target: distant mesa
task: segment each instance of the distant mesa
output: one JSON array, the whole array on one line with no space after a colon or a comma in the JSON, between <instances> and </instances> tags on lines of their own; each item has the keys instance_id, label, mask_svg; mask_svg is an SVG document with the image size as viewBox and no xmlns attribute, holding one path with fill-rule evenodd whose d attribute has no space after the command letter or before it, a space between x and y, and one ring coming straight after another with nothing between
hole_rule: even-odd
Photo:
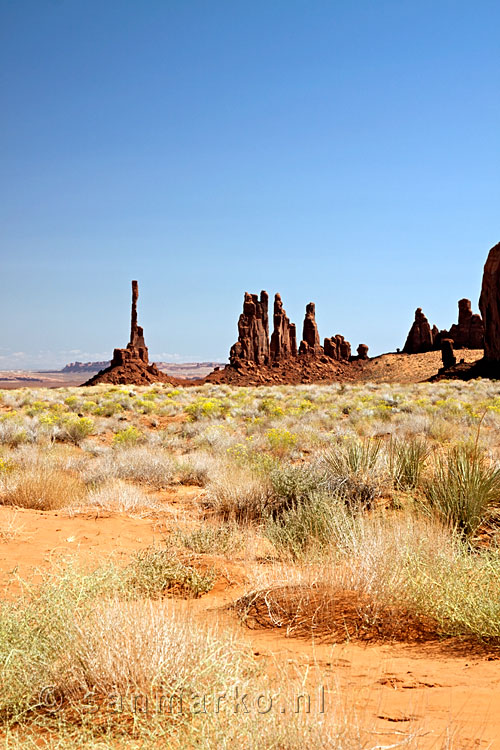
<instances>
[{"instance_id":1,"label":"distant mesa","mask_svg":"<svg viewBox=\"0 0 500 750\"><path fill-rule=\"evenodd\" d=\"M164 362L160 361L155 363L158 370L165 372L178 378L183 378L189 380L199 379L204 377L215 369L224 365L224 363L217 361L193 362L181 363L183 362ZM74 362L65 365L59 372L63 374L96 373L110 366L111 360L106 361Z\"/></svg>"},{"instance_id":2,"label":"distant mesa","mask_svg":"<svg viewBox=\"0 0 500 750\"><path fill-rule=\"evenodd\" d=\"M99 372L83 385L96 385L101 383L143 385L156 382L166 382L171 383L176 380L158 369L155 364L150 364L148 352L144 337L143 328L137 325L137 304L139 293L137 280L132 280L132 297L130 341L124 349L118 348L114 349L113 357L109 366Z\"/></svg>"},{"instance_id":3,"label":"distant mesa","mask_svg":"<svg viewBox=\"0 0 500 750\"><path fill-rule=\"evenodd\" d=\"M351 363L368 360L368 348L365 344L358 346L358 356L351 357L351 344L340 334L325 339L322 346L315 317L315 303L307 303L302 331L302 337L298 346L296 327L289 319L284 308L281 295L277 293L274 298L273 317L273 329L271 335L269 329L269 294L263 290L260 295L244 292L243 309L238 321L238 339L230 350L229 365L207 377L208 381L248 385L267 383L300 383L356 379L356 369Z\"/></svg>"},{"instance_id":4,"label":"distant mesa","mask_svg":"<svg viewBox=\"0 0 500 750\"><path fill-rule=\"evenodd\" d=\"M97 372L108 367L109 367L111 360L105 361L83 362L77 361L69 363L63 367L60 371L62 373L74 373Z\"/></svg>"},{"instance_id":5,"label":"distant mesa","mask_svg":"<svg viewBox=\"0 0 500 750\"><path fill-rule=\"evenodd\" d=\"M431 328L428 319L423 313L421 308L417 308L414 321L404 345L403 352L409 354L418 354L441 349L441 342L445 339L452 340L455 349L484 349L484 324L480 314L472 314L471 302L467 299L461 299L458 303L458 324L453 324L449 330L439 330L435 325Z\"/></svg>"}]
</instances>

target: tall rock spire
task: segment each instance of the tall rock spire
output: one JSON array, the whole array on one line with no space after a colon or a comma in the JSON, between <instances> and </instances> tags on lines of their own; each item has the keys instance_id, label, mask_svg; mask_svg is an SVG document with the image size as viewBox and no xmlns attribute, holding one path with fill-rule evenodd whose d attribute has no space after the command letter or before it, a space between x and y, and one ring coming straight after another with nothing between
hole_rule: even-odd
<instances>
[{"instance_id":1,"label":"tall rock spire","mask_svg":"<svg viewBox=\"0 0 500 750\"><path fill-rule=\"evenodd\" d=\"M146 363L149 363L148 350L146 346L143 332L143 328L137 325L137 303L139 295L138 283L137 280L132 280L132 295L131 318L131 326L130 341L126 348L135 353L140 359Z\"/></svg>"}]
</instances>

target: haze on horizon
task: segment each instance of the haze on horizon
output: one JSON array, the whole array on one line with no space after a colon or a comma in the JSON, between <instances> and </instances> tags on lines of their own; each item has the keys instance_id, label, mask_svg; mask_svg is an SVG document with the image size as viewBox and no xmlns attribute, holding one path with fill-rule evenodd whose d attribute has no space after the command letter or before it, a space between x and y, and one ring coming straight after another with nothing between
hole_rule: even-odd
<instances>
[{"instance_id":1,"label":"haze on horizon","mask_svg":"<svg viewBox=\"0 0 500 750\"><path fill-rule=\"evenodd\" d=\"M372 355L402 347L417 305L441 328L456 321L458 298L469 297L476 312L482 271L489 248L499 241L500 4L491 0L400 1L248 0L150 0L143 4L123 0L5 0L0 3L0 55L2 117L0 121L0 206L2 270L0 369L60 366L71 360L104 360L128 340L131 278L140 280L139 318L153 360L224 361L235 338L244 291L281 293L287 313L301 331L306 302L315 301L320 337L341 333L355 346L367 342Z\"/></svg>"}]
</instances>

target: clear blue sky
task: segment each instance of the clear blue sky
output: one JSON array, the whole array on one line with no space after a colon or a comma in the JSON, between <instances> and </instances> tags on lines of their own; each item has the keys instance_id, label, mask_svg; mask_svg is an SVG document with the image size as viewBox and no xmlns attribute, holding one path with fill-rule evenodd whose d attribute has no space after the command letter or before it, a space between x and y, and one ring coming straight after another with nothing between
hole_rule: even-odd
<instances>
[{"instance_id":1,"label":"clear blue sky","mask_svg":"<svg viewBox=\"0 0 500 750\"><path fill-rule=\"evenodd\" d=\"M139 315L152 356L162 359L225 359L234 339L244 291L281 292L287 312L301 329L306 302L315 301L321 338L340 332L355 345L365 341L373 355L402 346L417 305L441 328L455 321L457 299L470 296L476 310L482 270L488 249L500 239L500 3L489 0L0 0L0 46L1 102L0 135L1 307L0 368L57 365L73 359L105 358L128 341L131 278L140 283Z\"/></svg>"}]
</instances>

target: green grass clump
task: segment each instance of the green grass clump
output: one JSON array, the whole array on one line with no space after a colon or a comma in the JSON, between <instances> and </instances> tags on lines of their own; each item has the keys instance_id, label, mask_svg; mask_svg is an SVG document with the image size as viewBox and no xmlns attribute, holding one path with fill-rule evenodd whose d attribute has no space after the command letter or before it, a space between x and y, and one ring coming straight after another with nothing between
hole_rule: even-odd
<instances>
[{"instance_id":1,"label":"green grass clump","mask_svg":"<svg viewBox=\"0 0 500 750\"><path fill-rule=\"evenodd\" d=\"M420 484L425 464L430 452L430 448L428 443L425 439L413 437L406 440L396 439L391 440L389 447L389 470L397 489L406 490L414 489Z\"/></svg>"},{"instance_id":2,"label":"green grass clump","mask_svg":"<svg viewBox=\"0 0 500 750\"><path fill-rule=\"evenodd\" d=\"M276 518L268 518L264 528L265 535L271 542L282 557L298 561L308 555L320 553L331 545L337 528L337 518L339 511L339 503L337 499L320 492L313 492L295 503Z\"/></svg>"},{"instance_id":3,"label":"green grass clump","mask_svg":"<svg viewBox=\"0 0 500 750\"><path fill-rule=\"evenodd\" d=\"M434 474L427 482L424 489L426 508L447 524L457 528L462 536L469 538L473 536L481 524L491 516L493 509L500 505L500 470L490 465L481 449L473 445L464 444L453 447L445 457L439 456L436 460Z\"/></svg>"},{"instance_id":4,"label":"green grass clump","mask_svg":"<svg viewBox=\"0 0 500 750\"><path fill-rule=\"evenodd\" d=\"M374 499L380 495L383 489L383 484L379 464L379 459L381 447L381 440L369 438L362 439L349 439L324 453L322 461L325 472L325 480L327 488L335 495L342 496L347 504L354 506L370 507Z\"/></svg>"}]
</instances>

